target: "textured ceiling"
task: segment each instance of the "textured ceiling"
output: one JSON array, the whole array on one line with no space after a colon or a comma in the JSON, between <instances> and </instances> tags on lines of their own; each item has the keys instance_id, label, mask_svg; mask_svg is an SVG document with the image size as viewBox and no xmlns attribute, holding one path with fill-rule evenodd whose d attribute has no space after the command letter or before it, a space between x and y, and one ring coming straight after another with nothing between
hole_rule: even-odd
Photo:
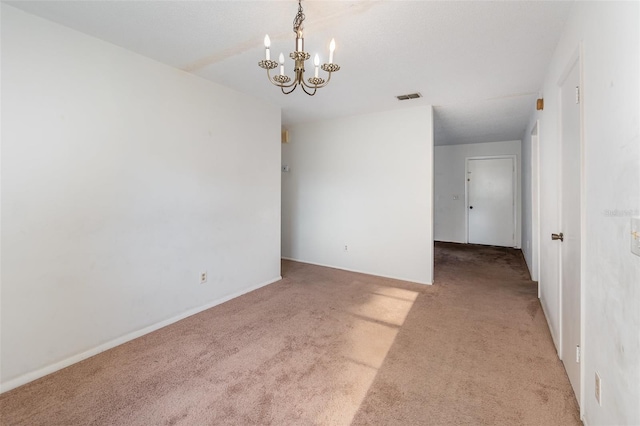
<instances>
[{"instance_id":1,"label":"textured ceiling","mask_svg":"<svg viewBox=\"0 0 640 426\"><path fill-rule=\"evenodd\" d=\"M537 97L535 94L526 94L486 100L464 102L448 106L439 106L434 109L435 137L438 145L478 143L521 139L527 125Z\"/></svg>"},{"instance_id":2,"label":"textured ceiling","mask_svg":"<svg viewBox=\"0 0 640 426\"><path fill-rule=\"evenodd\" d=\"M266 81L265 71L256 65L264 57L263 38L266 32L272 39L272 57L292 51L295 45L291 25L298 7L295 1L55 1L5 2L11 5L165 63L281 106L284 125L426 104L435 105L436 145L521 139L546 69L571 6L571 2L514 1L510 2L352 1L323 1L305 0L305 49L313 54L319 53L323 62L327 60L329 40L334 36L337 43L335 61L343 68L333 76L330 84L313 97L297 91L287 97ZM399 102L394 96L420 91L422 99ZM287 71L292 72L292 62L287 57Z\"/></svg>"}]
</instances>

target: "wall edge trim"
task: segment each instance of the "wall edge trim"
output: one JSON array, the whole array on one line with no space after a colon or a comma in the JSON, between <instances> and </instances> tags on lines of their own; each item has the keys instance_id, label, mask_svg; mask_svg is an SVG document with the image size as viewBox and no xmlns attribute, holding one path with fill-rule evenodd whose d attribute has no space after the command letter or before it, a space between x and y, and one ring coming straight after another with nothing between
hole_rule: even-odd
<instances>
[{"instance_id":1,"label":"wall edge trim","mask_svg":"<svg viewBox=\"0 0 640 426\"><path fill-rule=\"evenodd\" d=\"M124 335L97 346L44 367L22 375L0 384L0 394L14 389L84 360L155 331L189 317L248 293L281 280L283 276L278 277L247 288L215 300L204 305L190 309L173 317L166 319L151 325Z\"/></svg>"},{"instance_id":2,"label":"wall edge trim","mask_svg":"<svg viewBox=\"0 0 640 426\"><path fill-rule=\"evenodd\" d=\"M412 283L424 285L433 285L433 282L421 281L410 279L378 274L376 274L369 272L353 269L337 266L330 265L308 261L287 257L282 257L283 260L287 260L302 263L318 266L341 270L351 272L374 276L378 277L392 279Z\"/></svg>"}]
</instances>

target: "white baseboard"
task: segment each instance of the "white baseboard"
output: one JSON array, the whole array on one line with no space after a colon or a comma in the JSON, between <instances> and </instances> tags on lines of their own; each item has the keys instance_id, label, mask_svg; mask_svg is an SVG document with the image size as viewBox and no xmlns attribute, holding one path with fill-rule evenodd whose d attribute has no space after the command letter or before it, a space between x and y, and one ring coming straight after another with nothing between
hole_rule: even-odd
<instances>
[{"instance_id":1,"label":"white baseboard","mask_svg":"<svg viewBox=\"0 0 640 426\"><path fill-rule=\"evenodd\" d=\"M556 353L559 358L559 343L557 340L548 317L545 307L545 303L542 303L542 299L538 299L542 308L543 315L544 315L547 326L552 338L552 340L556 349Z\"/></svg>"},{"instance_id":2,"label":"white baseboard","mask_svg":"<svg viewBox=\"0 0 640 426\"><path fill-rule=\"evenodd\" d=\"M465 244L469 244L465 241L450 240L442 239L434 239L434 243L437 242L448 243Z\"/></svg>"},{"instance_id":3,"label":"white baseboard","mask_svg":"<svg viewBox=\"0 0 640 426\"><path fill-rule=\"evenodd\" d=\"M399 277L378 274L365 271L358 270L341 267L337 266L329 265L313 262L292 258L286 257L282 257L283 260L287 260L292 261L318 266L358 273L396 280L414 283L425 285L432 285L432 282L420 281Z\"/></svg>"},{"instance_id":4,"label":"white baseboard","mask_svg":"<svg viewBox=\"0 0 640 426\"><path fill-rule=\"evenodd\" d=\"M251 287L216 300L199 307L194 308L178 315L120 337L83 352L37 370L27 373L4 383L0 384L0 393L3 393L62 369L120 345L191 316L245 294L281 280L281 276L276 278Z\"/></svg>"}]
</instances>

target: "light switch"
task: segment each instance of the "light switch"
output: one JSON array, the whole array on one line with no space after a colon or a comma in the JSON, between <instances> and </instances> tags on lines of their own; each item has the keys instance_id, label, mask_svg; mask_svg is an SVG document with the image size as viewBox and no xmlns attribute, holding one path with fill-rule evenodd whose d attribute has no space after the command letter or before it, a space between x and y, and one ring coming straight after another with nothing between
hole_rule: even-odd
<instances>
[{"instance_id":1,"label":"light switch","mask_svg":"<svg viewBox=\"0 0 640 426\"><path fill-rule=\"evenodd\" d=\"M631 217L631 252L636 255L640 257L640 217Z\"/></svg>"},{"instance_id":2,"label":"light switch","mask_svg":"<svg viewBox=\"0 0 640 426\"><path fill-rule=\"evenodd\" d=\"M289 172L290 170L290 169L288 165L282 165L282 172Z\"/></svg>"}]
</instances>

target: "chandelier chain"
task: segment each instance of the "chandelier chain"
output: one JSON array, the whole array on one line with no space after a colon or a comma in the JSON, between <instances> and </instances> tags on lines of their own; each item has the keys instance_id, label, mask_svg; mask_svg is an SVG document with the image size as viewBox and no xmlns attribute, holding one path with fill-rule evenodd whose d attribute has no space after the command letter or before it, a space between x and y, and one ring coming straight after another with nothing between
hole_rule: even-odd
<instances>
[{"instance_id":1,"label":"chandelier chain","mask_svg":"<svg viewBox=\"0 0 640 426\"><path fill-rule=\"evenodd\" d=\"M305 18L305 17L301 3L301 0L298 1L299 5L298 11L294 19L293 24L293 30L296 34L302 29L302 25Z\"/></svg>"}]
</instances>

